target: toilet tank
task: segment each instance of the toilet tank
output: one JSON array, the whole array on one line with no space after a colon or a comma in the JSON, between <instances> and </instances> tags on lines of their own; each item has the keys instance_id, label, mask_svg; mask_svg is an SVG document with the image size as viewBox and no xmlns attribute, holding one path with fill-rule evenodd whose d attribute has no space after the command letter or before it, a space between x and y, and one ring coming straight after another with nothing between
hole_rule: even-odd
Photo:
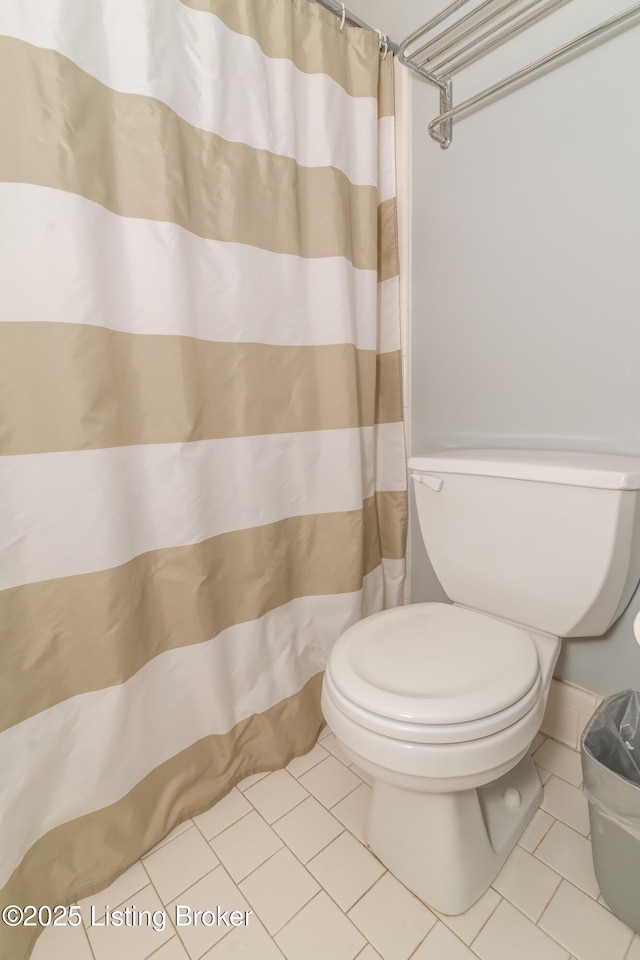
<instances>
[{"instance_id":1,"label":"toilet tank","mask_svg":"<svg viewBox=\"0 0 640 960\"><path fill-rule=\"evenodd\" d=\"M432 565L450 600L560 637L595 636L603 634L624 610L640 578L640 458L603 454L500 449L496 450L459 450L414 457L409 460L422 536Z\"/></svg>"}]
</instances>

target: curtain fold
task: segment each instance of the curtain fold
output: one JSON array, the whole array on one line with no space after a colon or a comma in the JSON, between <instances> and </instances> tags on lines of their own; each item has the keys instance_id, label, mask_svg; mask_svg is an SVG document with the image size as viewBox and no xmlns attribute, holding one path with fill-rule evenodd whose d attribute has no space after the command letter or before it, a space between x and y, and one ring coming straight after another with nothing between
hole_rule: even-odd
<instances>
[{"instance_id":1,"label":"curtain fold","mask_svg":"<svg viewBox=\"0 0 640 960\"><path fill-rule=\"evenodd\" d=\"M88 5L65 0L5 0L0 7L0 904L69 904L104 887L184 819L206 809L252 772L278 768L311 747L322 724L318 695L326 657L339 634L357 619L402 601L407 506L402 410L392 57L379 58L377 36L348 27L308 0L118 0ZM21 960L30 953L35 930L0 926L0 960Z\"/></svg>"}]
</instances>

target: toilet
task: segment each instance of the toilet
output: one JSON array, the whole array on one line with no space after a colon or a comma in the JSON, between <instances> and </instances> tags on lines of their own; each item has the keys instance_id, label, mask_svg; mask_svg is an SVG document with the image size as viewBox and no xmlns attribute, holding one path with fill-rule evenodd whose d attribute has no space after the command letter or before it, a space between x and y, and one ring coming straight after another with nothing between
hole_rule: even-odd
<instances>
[{"instance_id":1,"label":"toilet","mask_svg":"<svg viewBox=\"0 0 640 960\"><path fill-rule=\"evenodd\" d=\"M373 787L365 829L366 843L391 872L428 905L445 914L464 913L491 884L538 806L543 793L528 750L541 723L562 637L599 636L622 614L640 578L640 458L601 454L516 450L457 450L409 459L421 534L434 569L451 603L418 603L384 611L354 624L339 638L328 660L322 691L322 711L344 753L370 777Z\"/></svg>"}]
</instances>

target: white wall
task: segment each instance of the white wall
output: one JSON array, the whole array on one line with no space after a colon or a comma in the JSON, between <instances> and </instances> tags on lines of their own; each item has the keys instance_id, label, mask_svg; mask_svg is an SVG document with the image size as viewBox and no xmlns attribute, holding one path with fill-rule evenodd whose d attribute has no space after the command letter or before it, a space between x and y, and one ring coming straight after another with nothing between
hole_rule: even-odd
<instances>
[{"instance_id":1,"label":"white wall","mask_svg":"<svg viewBox=\"0 0 640 960\"><path fill-rule=\"evenodd\" d=\"M444 447L509 445L640 453L640 16L631 27L455 123L453 145L445 152L427 136L427 123L437 112L437 91L415 78L412 91L412 432L414 452ZM630 0L575 0L453 81L456 100L461 100L629 6ZM633 640L629 622L640 605L639 591L626 612L605 638L566 641L557 675L602 694L640 684L640 649ZM351 0L350 8L398 40L446 4L428 0ZM431 599L437 595L427 575L421 539L414 534L412 600Z\"/></svg>"}]
</instances>

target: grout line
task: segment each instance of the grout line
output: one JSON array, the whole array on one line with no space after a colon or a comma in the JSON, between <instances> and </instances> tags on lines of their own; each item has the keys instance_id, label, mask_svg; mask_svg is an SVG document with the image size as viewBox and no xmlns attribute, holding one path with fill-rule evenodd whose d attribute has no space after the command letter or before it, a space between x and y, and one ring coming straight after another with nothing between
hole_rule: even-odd
<instances>
[{"instance_id":1,"label":"grout line","mask_svg":"<svg viewBox=\"0 0 640 960\"><path fill-rule=\"evenodd\" d=\"M159 893L141 860L140 861L149 879L149 884L140 889L146 889L146 886L151 886L152 889L155 893L163 908L167 908L167 905ZM179 938L178 932L171 920L167 911L165 911L169 925L174 932L174 935ZM154 952L155 952L162 947L173 938L171 936L167 941L159 946ZM146 960L154 954L147 954L140 960ZM184 944L185 950L190 957L189 952ZM120 905L124 904L127 901L122 901ZM182 894L178 894L179 897Z\"/></svg>"},{"instance_id":2,"label":"grout line","mask_svg":"<svg viewBox=\"0 0 640 960\"><path fill-rule=\"evenodd\" d=\"M499 899L490 913L467 947L475 953L472 949L473 944L487 925L505 898L500 894L498 894ZM494 892L499 893L497 891Z\"/></svg>"},{"instance_id":3,"label":"grout line","mask_svg":"<svg viewBox=\"0 0 640 960\"><path fill-rule=\"evenodd\" d=\"M220 860L220 864L225 870L225 871L229 876L233 884L239 889L239 884L245 881L249 877L258 869L265 864L270 860L278 853L283 849L289 849L282 837L274 830L272 825L268 823L268 822L257 809L253 808L253 810L246 814L240 819L242 820L252 812L256 813L259 817L269 829L273 831L276 836L281 842L282 846L275 851L267 858L255 867L244 877L240 880L236 881L232 878L228 870L224 866L223 862L218 858ZM240 822L241 821L236 821L236 824ZM210 845L212 841L208 841ZM213 836L212 840L216 838ZM283 816L287 816L284 813ZM289 851L292 853L293 855L293 851ZM299 806L300 804L295 805ZM220 834L215 835L219 836ZM221 831L221 833L225 831ZM213 852L215 853L215 849ZM229 829L230 828L224 828Z\"/></svg>"},{"instance_id":4,"label":"grout line","mask_svg":"<svg viewBox=\"0 0 640 960\"><path fill-rule=\"evenodd\" d=\"M294 912L290 918L272 934L267 929L263 921L260 921L271 938L275 943L275 937L284 930L286 926L319 896L323 892L328 893L324 889L321 884L319 884L320 888L313 896Z\"/></svg>"},{"instance_id":5,"label":"grout line","mask_svg":"<svg viewBox=\"0 0 640 960\"><path fill-rule=\"evenodd\" d=\"M315 761L311 766L298 775L292 773L287 767L283 768L299 783L299 777L303 776L307 773L314 769L319 763L326 759L326 756L324 756ZM315 746L321 746L324 751L326 751L327 755L331 755L331 753L326 747L322 747L322 745L318 739L315 745L311 749L315 749ZM298 758L292 758L295 759L300 759Z\"/></svg>"},{"instance_id":6,"label":"grout line","mask_svg":"<svg viewBox=\"0 0 640 960\"><path fill-rule=\"evenodd\" d=\"M284 850L287 850L295 856L291 850L287 847L286 843L282 841L283 845L279 849L275 851L267 858L250 871L250 872L240 880L232 882L240 889L240 884L243 883L252 876L255 872L263 867Z\"/></svg>"},{"instance_id":7,"label":"grout line","mask_svg":"<svg viewBox=\"0 0 640 960\"><path fill-rule=\"evenodd\" d=\"M213 850L210 845L210 841L204 834L202 830L194 820L194 825L196 829L200 834L212 851L217 858L217 854ZM240 816L238 820L234 821L223 829L227 829L232 826L244 817ZM210 839L215 839L213 838L219 834L216 834ZM221 833L222 831L218 831ZM212 805L215 806L216 804Z\"/></svg>"},{"instance_id":8,"label":"grout line","mask_svg":"<svg viewBox=\"0 0 640 960\"><path fill-rule=\"evenodd\" d=\"M637 936L633 930L632 933L632 937L630 943L624 956L623 960L628 960L632 947L633 946L635 937Z\"/></svg>"},{"instance_id":9,"label":"grout line","mask_svg":"<svg viewBox=\"0 0 640 960\"><path fill-rule=\"evenodd\" d=\"M563 950L567 951L569 949L552 934L540 926L539 928L542 932L554 942L558 944ZM577 891L579 892L586 893L583 891L575 884L574 884L565 877L561 877L561 881L562 879ZM630 931L632 935L630 946L633 941L633 931ZM554 893L554 897L557 891L558 887ZM537 928L539 923L536 923ZM572 954L569 956L571 957L574 955ZM599 906L603 906L600 903ZM626 960L623 957L622 960ZM626 951L628 952L629 947ZM545 911L547 908L545 906ZM589 896L588 894L585 895ZM596 902L598 901L593 901ZM626 958L626 953L625 956Z\"/></svg>"},{"instance_id":10,"label":"grout line","mask_svg":"<svg viewBox=\"0 0 640 960\"><path fill-rule=\"evenodd\" d=\"M269 823L266 819L261 813L254 805L250 797L249 798L243 790L241 793L250 804L255 812L259 815L270 828L273 829L274 824L286 816L303 803L314 795L303 785L305 784L300 783L299 778L292 774L285 768L279 768L279 770L268 772L263 779L265 779L272 773L278 772L281 770L285 770L294 781L296 783L304 790L305 790L307 795L300 800L295 803L290 809L286 811L274 820L273 823ZM328 756L333 756L330 751L327 751L327 757L324 757L311 767L299 776L303 776L312 770L321 763L329 757ZM309 752L318 744L321 742L318 739ZM220 831L219 833L214 835L211 839L212 841L216 836L225 831ZM230 823L229 827L224 828L225 830L234 825ZM327 730L326 737L331 731ZM321 804L325 810L324 804ZM240 822L238 820L234 822L236 823ZM239 819L243 819L245 817L239 818ZM257 783L262 782L261 780ZM252 785L252 787L256 785ZM318 799L314 797L314 799ZM246 816L247 814L243 815ZM251 788L246 789L252 789Z\"/></svg>"},{"instance_id":11,"label":"grout line","mask_svg":"<svg viewBox=\"0 0 640 960\"><path fill-rule=\"evenodd\" d=\"M344 916L351 920L352 924L354 922L348 915L349 911L353 910L356 905L386 876L389 872L385 866L381 864L384 869L383 873L373 881L367 889L349 906L347 910L340 906L334 899L329 891L324 888L327 894L338 907L342 912ZM363 848L373 856L376 856L366 847ZM381 863L380 861L377 862ZM423 905L427 906L426 904Z\"/></svg>"},{"instance_id":12,"label":"grout line","mask_svg":"<svg viewBox=\"0 0 640 960\"><path fill-rule=\"evenodd\" d=\"M197 960L193 956L186 943L181 936L177 928L174 927L178 939L185 951L190 960ZM211 873L220 868L224 871L234 887L239 890L238 884L232 879L228 873L224 868L220 862L216 867L207 874L204 875L207 876ZM210 947L205 948L205 953L209 952L209 950L212 950L228 936L232 933L232 930L230 929ZM176 896L182 897L187 891L184 891ZM200 953L199 957L201 958L205 955ZM187 890L193 886L196 884L192 884ZM143 958L143 960L149 960L149 958ZM241 891L238 892L242 893Z\"/></svg>"},{"instance_id":13,"label":"grout line","mask_svg":"<svg viewBox=\"0 0 640 960\"><path fill-rule=\"evenodd\" d=\"M439 922L441 922L437 916L433 914L436 920L436 922L427 933L420 941L410 955L408 959L415 958L417 953L423 945L430 935L436 928ZM423 900L419 902L424 903ZM428 910L430 909L426 904Z\"/></svg>"},{"instance_id":14,"label":"grout line","mask_svg":"<svg viewBox=\"0 0 640 960\"><path fill-rule=\"evenodd\" d=\"M362 957L367 948L370 947L375 950L375 949L368 939L362 949L353 959L353 960L357 960Z\"/></svg>"},{"instance_id":15,"label":"grout line","mask_svg":"<svg viewBox=\"0 0 640 960\"><path fill-rule=\"evenodd\" d=\"M221 863L220 859L210 846L205 837L205 841L218 860L218 862L215 866L208 870L195 880L189 884L189 886L182 891L179 891L174 897L170 898L170 902L178 897L181 897L186 891L190 889L198 883L205 877L214 872ZM155 885L144 863L142 863L143 868L147 874L150 884L158 896L163 906L168 906L167 902L163 899ZM174 927L178 936L179 936L177 929Z\"/></svg>"},{"instance_id":16,"label":"grout line","mask_svg":"<svg viewBox=\"0 0 640 960\"><path fill-rule=\"evenodd\" d=\"M175 935L154 950L153 953L147 955L140 960L153 960L153 957L158 955L159 951L161 950L171 942L175 939L179 944L183 944L176 931ZM190 956L187 951L188 956Z\"/></svg>"},{"instance_id":17,"label":"grout line","mask_svg":"<svg viewBox=\"0 0 640 960\"><path fill-rule=\"evenodd\" d=\"M92 959L96 960L96 956L89 938L87 929L84 924L84 919L83 917L82 927L87 945L88 945L90 954Z\"/></svg>"},{"instance_id":18,"label":"grout line","mask_svg":"<svg viewBox=\"0 0 640 960\"><path fill-rule=\"evenodd\" d=\"M345 826L341 822L336 819L336 822L342 826L341 832L327 843L305 863L296 855L294 851L285 844L291 852L308 871L308 864L322 853L345 833L349 832Z\"/></svg>"},{"instance_id":19,"label":"grout line","mask_svg":"<svg viewBox=\"0 0 640 960\"><path fill-rule=\"evenodd\" d=\"M141 863L148 858L166 847L170 846L182 837L184 833L188 832L190 827L185 828L181 833L169 840L166 838L149 851L141 856L138 861ZM173 829L177 829L178 826L181 826L189 820L192 826L197 826L192 818L188 818L180 824L179 824Z\"/></svg>"}]
</instances>

